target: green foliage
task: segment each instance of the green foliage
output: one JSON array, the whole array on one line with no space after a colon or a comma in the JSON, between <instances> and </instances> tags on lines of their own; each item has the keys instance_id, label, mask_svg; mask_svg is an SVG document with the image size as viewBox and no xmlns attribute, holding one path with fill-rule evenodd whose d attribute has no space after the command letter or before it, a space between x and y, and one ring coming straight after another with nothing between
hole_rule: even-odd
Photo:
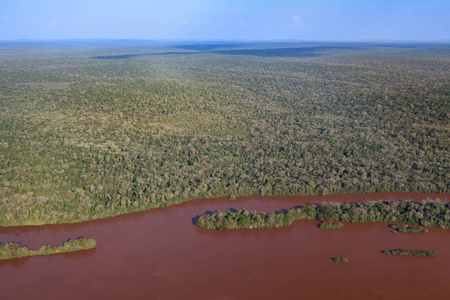
<instances>
[{"instance_id":1,"label":"green foliage","mask_svg":"<svg viewBox=\"0 0 450 300\"><path fill-rule=\"evenodd\" d=\"M342 257L334 257L332 258L333 262L338 263L347 263L349 261L348 258Z\"/></svg>"},{"instance_id":2,"label":"green foliage","mask_svg":"<svg viewBox=\"0 0 450 300\"><path fill-rule=\"evenodd\" d=\"M292 224L295 220L307 217L301 210L291 209L287 214L279 213L269 213L249 211L244 208L236 211L221 211L219 210L211 214L205 214L197 219L196 224L200 227L210 229L226 230L231 229L245 228L249 229L286 226Z\"/></svg>"},{"instance_id":3,"label":"green foliage","mask_svg":"<svg viewBox=\"0 0 450 300\"><path fill-rule=\"evenodd\" d=\"M256 194L263 195L301 195L387 191L448 193L450 189L448 154L450 143L448 122L450 109L448 75L450 56L449 45L421 45L416 48L398 48L387 45L358 44L356 49L347 50L328 44L298 44L291 54L284 44L248 45L257 52L234 49L236 55L215 52L190 54L142 55L156 53L186 51L169 45L129 44L122 46L115 44L38 44L0 42L0 226L77 222L170 205L197 198ZM94 56L107 56L112 54L135 55L128 59L90 59ZM314 57L296 56L300 47L313 47ZM327 219L337 212L328 209L320 212L318 219ZM348 222L359 218L359 207L347 215ZM273 53L264 58L250 54Z\"/></svg>"},{"instance_id":4,"label":"green foliage","mask_svg":"<svg viewBox=\"0 0 450 300\"><path fill-rule=\"evenodd\" d=\"M11 243L0 244L0 260L5 259L42 255L49 255L59 253L71 252L91 249L96 247L96 240L89 238L81 237L83 238L71 239L67 240L69 241L64 242L62 246L55 247L49 246L51 245L42 246L37 250L32 250L26 247L21 245L21 243L9 242Z\"/></svg>"},{"instance_id":5,"label":"green foliage","mask_svg":"<svg viewBox=\"0 0 450 300\"><path fill-rule=\"evenodd\" d=\"M421 250L408 250L400 249L397 249L393 250L383 251L384 254L396 255L405 256L420 256L433 257L437 257L437 253L433 251Z\"/></svg>"},{"instance_id":6,"label":"green foliage","mask_svg":"<svg viewBox=\"0 0 450 300\"><path fill-rule=\"evenodd\" d=\"M330 222L320 224L320 229L329 228L339 228L344 225L339 222L334 222L331 220L339 220L345 222L401 222L411 224L419 224L423 226L431 226L445 228L450 228L450 203L445 204L442 200L436 199L428 199L420 203L412 202L408 200L404 201L375 201L352 203L338 203L324 202L320 206L312 204L302 207L296 207L289 210L285 213L250 212L245 209L241 209L236 211L223 211L219 210L212 213L205 214L199 217L196 224L200 227L211 229L227 229L277 227L290 225L295 221L301 219L311 219L330 220ZM411 231L420 231L419 227L409 227ZM407 225L399 225L401 227Z\"/></svg>"},{"instance_id":7,"label":"green foliage","mask_svg":"<svg viewBox=\"0 0 450 300\"><path fill-rule=\"evenodd\" d=\"M319 225L319 228L322 229L338 229L342 227L343 225L343 223L339 222L335 222L329 221L331 222L324 222Z\"/></svg>"},{"instance_id":8,"label":"green foliage","mask_svg":"<svg viewBox=\"0 0 450 300\"><path fill-rule=\"evenodd\" d=\"M389 225L389 227L394 229L399 232L406 233L425 233L429 231L426 228L422 227L417 227L409 226L405 224L393 224Z\"/></svg>"}]
</instances>

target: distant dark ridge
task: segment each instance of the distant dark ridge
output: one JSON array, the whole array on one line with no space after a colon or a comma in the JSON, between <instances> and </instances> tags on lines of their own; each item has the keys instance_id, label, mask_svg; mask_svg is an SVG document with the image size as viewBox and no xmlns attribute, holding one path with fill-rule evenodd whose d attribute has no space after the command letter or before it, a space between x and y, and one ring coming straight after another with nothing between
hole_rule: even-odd
<instances>
[{"instance_id":1,"label":"distant dark ridge","mask_svg":"<svg viewBox=\"0 0 450 300\"><path fill-rule=\"evenodd\" d=\"M230 43L226 44L198 44L182 45L178 45L174 47L176 48L188 50L205 51L207 51L226 48L235 48L240 47L242 48L248 46L248 44L233 44Z\"/></svg>"},{"instance_id":2,"label":"distant dark ridge","mask_svg":"<svg viewBox=\"0 0 450 300\"><path fill-rule=\"evenodd\" d=\"M99 56L91 57L91 59L107 59L105 60L112 59L129 59L137 57L146 56L150 56L169 55L181 55L199 53L197 52L165 52L161 53L157 53L137 54L129 54L119 55L103 56Z\"/></svg>"},{"instance_id":3,"label":"distant dark ridge","mask_svg":"<svg viewBox=\"0 0 450 300\"><path fill-rule=\"evenodd\" d=\"M214 51L214 53L233 55L248 55L262 57L316 57L324 55L324 51L340 49L347 50L355 50L358 48L352 47L302 47L300 48L286 48L264 49L253 49L231 50L226 50Z\"/></svg>"},{"instance_id":4,"label":"distant dark ridge","mask_svg":"<svg viewBox=\"0 0 450 300\"><path fill-rule=\"evenodd\" d=\"M167 52L159 53L137 54L128 54L120 55L102 56L90 57L93 59L129 59L137 57L146 56L169 55L179 55L201 53L205 53L205 52L229 55L243 55L263 57L297 57L301 58L310 57L316 57L324 55L326 51L333 50L355 50L360 49L355 47L312 47L290 48L280 48L258 49L247 49L225 50L210 51L219 48L237 47L238 45L229 44L211 45L204 45L200 44L198 45L185 45L175 46L178 48L192 50L200 50L196 52Z\"/></svg>"}]
</instances>

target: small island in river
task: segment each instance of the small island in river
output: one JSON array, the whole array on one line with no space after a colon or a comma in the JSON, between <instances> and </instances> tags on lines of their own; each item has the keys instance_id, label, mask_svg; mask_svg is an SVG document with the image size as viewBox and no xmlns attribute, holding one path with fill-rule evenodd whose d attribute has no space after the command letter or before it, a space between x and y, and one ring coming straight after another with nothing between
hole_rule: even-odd
<instances>
[{"instance_id":1,"label":"small island in river","mask_svg":"<svg viewBox=\"0 0 450 300\"><path fill-rule=\"evenodd\" d=\"M15 242L0 244L0 260L24 257L44 255L50 255L58 253L63 253L72 252L91 249L96 248L96 240L94 239L82 237L83 238L70 239L64 242L62 246L54 247L48 245L42 246L37 250L32 250L25 246L22 246L21 243Z\"/></svg>"},{"instance_id":2,"label":"small island in river","mask_svg":"<svg viewBox=\"0 0 450 300\"><path fill-rule=\"evenodd\" d=\"M394 249L396 250L383 251L384 254L396 255L403 256L418 256L433 257L437 257L437 253L435 251L421 250L410 250L398 249Z\"/></svg>"},{"instance_id":3,"label":"small island in river","mask_svg":"<svg viewBox=\"0 0 450 300\"><path fill-rule=\"evenodd\" d=\"M347 263L349 261L348 258L342 257L333 257L332 260L333 262L338 263Z\"/></svg>"}]
</instances>

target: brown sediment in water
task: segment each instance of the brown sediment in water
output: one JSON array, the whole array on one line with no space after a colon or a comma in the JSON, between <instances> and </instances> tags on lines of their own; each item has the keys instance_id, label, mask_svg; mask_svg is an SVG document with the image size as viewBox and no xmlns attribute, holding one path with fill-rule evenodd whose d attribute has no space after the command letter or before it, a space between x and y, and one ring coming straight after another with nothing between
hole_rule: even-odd
<instances>
[{"instance_id":1,"label":"brown sediment in water","mask_svg":"<svg viewBox=\"0 0 450 300\"><path fill-rule=\"evenodd\" d=\"M97 240L97 249L77 253L0 261L0 275L2 279L2 299L270 299L446 299L450 292L450 230L428 227L429 233L424 235L394 235L386 223L347 223L339 231L326 231L318 229L316 220L301 220L289 227L251 230L218 231L202 229L193 225L193 218L210 210L246 207L250 210L275 211L309 203L319 203L324 201L349 202L376 200L419 200L440 198L448 203L450 194L384 193L339 195L272 197L249 196L230 201L225 198L195 200L169 207L84 223L1 228L0 242L19 241L31 248L44 244L54 244L71 237L88 236ZM384 255L379 251L397 248L436 251L439 257L393 257ZM348 264L334 264L331 257L345 257L349 259Z\"/></svg>"}]
</instances>

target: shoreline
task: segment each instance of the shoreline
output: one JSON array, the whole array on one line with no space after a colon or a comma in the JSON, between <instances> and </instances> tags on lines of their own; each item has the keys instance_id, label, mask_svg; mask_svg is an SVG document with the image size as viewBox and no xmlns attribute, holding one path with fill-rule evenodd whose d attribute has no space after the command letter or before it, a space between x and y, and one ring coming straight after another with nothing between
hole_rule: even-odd
<instances>
[{"instance_id":1,"label":"shoreline","mask_svg":"<svg viewBox=\"0 0 450 300\"><path fill-rule=\"evenodd\" d=\"M225 196L210 198L198 198L179 202L171 205L124 213L97 219L58 223L46 223L26 225L22 225L0 226L0 230L5 229L38 228L36 227L51 226L60 226L74 224L79 224L102 221L122 216L146 213L155 210L176 207L187 202L197 202L206 200L211 201L226 201L231 204L241 201L246 201L252 199L281 201L299 201L299 203L308 204L319 204L322 202L334 202L345 203L364 202L381 200L392 201L399 201L410 200L414 202L422 201L428 198L431 199L439 199L445 202L445 203L450 202L450 193L426 193L404 192L372 192L370 193L361 193L314 195L290 195L286 196L278 195L269 196L255 195L236 196L233 200L228 200L229 196ZM327 198L332 198L332 200L328 200Z\"/></svg>"}]
</instances>

